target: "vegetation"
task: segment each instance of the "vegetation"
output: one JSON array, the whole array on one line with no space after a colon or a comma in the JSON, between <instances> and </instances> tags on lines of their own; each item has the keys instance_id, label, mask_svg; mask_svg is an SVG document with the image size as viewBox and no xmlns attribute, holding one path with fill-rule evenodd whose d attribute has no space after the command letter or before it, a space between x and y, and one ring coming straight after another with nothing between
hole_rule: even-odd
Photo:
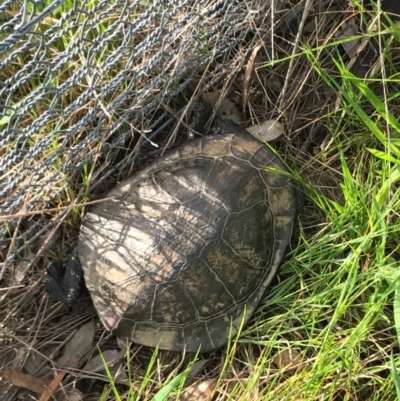
<instances>
[{"instance_id":1,"label":"vegetation","mask_svg":"<svg viewBox=\"0 0 400 401\"><path fill-rule=\"evenodd\" d=\"M300 22L300 31L292 34L290 41L275 37L273 51L266 44L258 51L255 71L246 101L249 123L275 118L284 123L287 134L274 145L291 168L295 177L302 182L305 200L290 250L273 285L267 292L252 320L226 348L209 354L187 355L147 349L134 344L116 366L126 374L119 377L110 366L105 373L90 374L92 399L149 400L196 400L212 396L214 400L290 401L371 400L400 400L399 356L400 318L400 129L400 59L399 55L400 29L392 20L389 24L376 7L367 11L356 0L352 0L348 16L360 16L366 22L365 33L336 34L346 21L342 13L324 10ZM35 293L7 293L0 305L2 320L8 322L12 313L22 319L28 319L31 334L22 341L0 328L0 337L8 337L9 344L0 346L0 369L5 369L16 345L33 343L34 355L46 355L45 361L52 360L54 354L48 351L65 340L77 328L94 315L86 306L78 306L76 313L54 324L52 317L62 309L48 300L37 285ZM353 56L342 45L365 38L378 41L379 56L367 76L360 76L348 66ZM53 255L61 254L66 242L75 236L83 210L80 206L65 219L70 226L62 234L63 241L52 248ZM82 201L71 188L66 188L55 202L54 207L74 207ZM102 329L98 327L91 355L115 349L115 340L102 338ZM68 377L87 390L88 372L76 369ZM93 171L85 163L81 178L86 196ZM72 64L59 73L57 85L61 86L78 66ZM65 108L79 97L83 89L78 87L62 99ZM68 48L68 39L67 35L54 42L54 53ZM30 275L30 283L38 283L48 260ZM111 40L101 59L95 60L99 65L114 48ZM113 17L96 27L99 36L111 22ZM61 120L43 127L43 135L50 133ZM54 171L58 170L63 161L61 154L54 162ZM0 77L16 74L16 70L0 71ZM9 122L7 113L0 121L0 130ZM14 103L19 107L26 94L22 92ZM119 72L110 70L101 78L105 80ZM63 139L54 137L51 152ZM98 153L91 166L104 161ZM37 89L38 84L32 78L29 90ZM25 64L22 57L15 61L20 69ZM41 105L46 108L51 102L50 97ZM234 87L240 90L240 83L234 83ZM75 114L69 124L79 118ZM48 19L50 26L57 21ZM111 102L114 94L105 99Z\"/></svg>"}]
</instances>

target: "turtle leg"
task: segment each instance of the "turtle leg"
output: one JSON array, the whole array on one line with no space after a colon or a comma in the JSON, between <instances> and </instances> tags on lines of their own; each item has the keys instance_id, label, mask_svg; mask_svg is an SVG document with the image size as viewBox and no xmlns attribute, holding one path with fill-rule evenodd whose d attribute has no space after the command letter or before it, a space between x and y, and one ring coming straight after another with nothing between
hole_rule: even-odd
<instances>
[{"instance_id":1,"label":"turtle leg","mask_svg":"<svg viewBox=\"0 0 400 401\"><path fill-rule=\"evenodd\" d=\"M44 288L51 298L65 304L69 304L78 299L85 287L82 266L75 251L68 260L66 265L64 266L61 260L56 260L52 262L48 268L43 281Z\"/></svg>"}]
</instances>

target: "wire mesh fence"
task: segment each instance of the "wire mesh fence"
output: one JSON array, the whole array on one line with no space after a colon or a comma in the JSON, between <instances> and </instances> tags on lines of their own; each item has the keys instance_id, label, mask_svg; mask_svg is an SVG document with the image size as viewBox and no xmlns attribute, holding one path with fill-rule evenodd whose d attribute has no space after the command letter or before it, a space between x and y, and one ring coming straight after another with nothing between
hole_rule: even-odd
<instances>
[{"instance_id":1,"label":"wire mesh fence","mask_svg":"<svg viewBox=\"0 0 400 401\"><path fill-rule=\"evenodd\" d=\"M203 92L227 82L242 65L253 43L269 37L276 22L285 23L296 17L292 4L289 8L286 1L272 0L235 1L231 0L123 0L85 1L57 0L33 1L9 0L0 5L0 209L1 222L0 233L1 266L23 256L26 249L56 225L68 212L71 204L60 203L60 199L70 199L69 190L74 187L75 203L82 199L82 194L93 191L96 185L132 160L142 145L152 143L156 135L188 114L195 104L192 99L198 94L200 76L204 85L200 88ZM133 151L115 160L116 151L133 139L138 142ZM89 183L85 182L88 166L93 166Z\"/></svg>"}]
</instances>

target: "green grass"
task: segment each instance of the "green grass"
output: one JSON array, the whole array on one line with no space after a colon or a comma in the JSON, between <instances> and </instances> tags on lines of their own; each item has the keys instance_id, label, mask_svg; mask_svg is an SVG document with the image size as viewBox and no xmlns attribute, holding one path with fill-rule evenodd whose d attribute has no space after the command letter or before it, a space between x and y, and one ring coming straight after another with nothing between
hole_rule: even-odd
<instances>
[{"instance_id":1,"label":"green grass","mask_svg":"<svg viewBox=\"0 0 400 401\"><path fill-rule=\"evenodd\" d=\"M395 400L400 389L397 370L400 366L393 308L400 310L399 284L400 224L400 164L398 143L388 140L399 133L396 117L398 112L388 101L375 96L368 86L341 69L342 85L328 75L323 75L324 81L342 93L341 106L337 113L341 121L332 128L332 139L326 149L318 155L315 168L331 157L335 157L339 163L337 170L341 178L336 189L337 198L329 197L309 182L305 190L309 202L300 218L302 222L302 231L294 249L282 267L280 273L280 283L269 290L255 316L234 345L220 360L219 384L215 391L221 399L273 401L280 400ZM294 370L273 364L277 353L290 350L296 353L299 364ZM367 115L359 105L362 100L374 107L374 112ZM318 216L317 223L310 219L310 211ZM400 315L397 311L396 325L400 330ZM360 89L360 96L351 89L356 87ZM178 400L180 392L176 390L176 397L167 398ZM165 384L153 384L161 390Z\"/></svg>"},{"instance_id":2,"label":"green grass","mask_svg":"<svg viewBox=\"0 0 400 401\"><path fill-rule=\"evenodd\" d=\"M320 63L320 52L331 48L329 44L324 47L304 47L299 53L273 63L284 62L293 58L305 57L323 82L334 90L340 100L338 109L330 112L327 125L331 133L331 138L327 146L310 162L312 170L322 169L328 176L335 165L336 186L329 194L321 184L320 188L305 180L305 192L309 202L301 217L301 230L293 250L281 268L279 284L270 289L251 322L243 331L242 335L226 353L214 359L220 361L219 381L215 391L219 399L244 400L393 400L400 399L400 391L398 343L400 335L400 287L399 283L400 237L400 133L398 97L400 93L399 62L395 60L384 60L391 65L392 73L385 77L375 77L365 81L355 77L349 72L341 58L335 54L331 58L339 74L332 75ZM289 351L295 352L297 366L292 369L276 363L276 354ZM175 398L170 395L170 399L181 399L178 390ZM392 27L394 36L398 35L397 28ZM377 85L384 89L375 93ZM335 160L336 164L330 164L327 160ZM155 388L164 388L160 382Z\"/></svg>"},{"instance_id":3,"label":"green grass","mask_svg":"<svg viewBox=\"0 0 400 401\"><path fill-rule=\"evenodd\" d=\"M329 138L324 147L299 159L301 144L288 132L291 142L285 148L285 157L297 164L303 180L306 202L290 253L281 267L278 279L266 294L250 323L243 328L241 335L222 350L208 355L185 355L135 348L129 352L123 366L128 373L125 382L115 381L107 368L104 378L110 382L99 399L144 400L181 400L187 385L197 381L216 380L211 386L216 400L261 401L400 400L399 355L400 322L400 119L400 63L396 52L400 38L399 29L394 25L384 30L393 36L385 45L383 63L387 71L383 75L379 65L375 75L364 81L349 73L346 63L336 50L341 43L354 38L339 39L333 36L328 40L302 43L294 54L283 55L259 68L259 72L284 70L291 61L310 72L314 80L309 85L324 85L336 93L338 108L330 107L323 116L315 115L315 120L323 120ZM81 52L67 68L59 71L51 83L60 87L84 62L85 52ZM300 101L291 111L295 128L311 125ZM78 29L54 43L54 54L66 49L74 38L87 33ZM66 128L80 116L71 116L71 121L50 121L42 133L43 137L56 128ZM32 79L13 102L16 107L27 94L39 89L39 83ZM94 167L85 165L81 178L87 198ZM84 88L76 87L63 97L61 106L66 107L80 96ZM111 42L105 52L94 57L93 64L102 65L108 54L117 49L118 42ZM73 190L66 190L59 205L73 204L76 196ZM112 19L98 24L94 31L98 36L112 23ZM74 225L79 226L81 209L75 208L70 218ZM65 4L44 29L48 29L72 3ZM100 86L120 71L112 70L102 75ZM48 152L55 152L61 139L55 135ZM54 163L54 171L58 170L64 161L61 155ZM9 115L0 119L0 129L8 123ZM205 364L191 377L191 371L200 362ZM17 70L0 72L1 77L15 74ZM33 121L41 110L31 111ZM279 361L278 354L286 356L286 361ZM304 126L295 123L303 118ZM92 8L100 2L90 2ZM370 30L376 36L383 33ZM46 108L52 99L42 105ZM151 3L143 2L143 8Z\"/></svg>"}]
</instances>

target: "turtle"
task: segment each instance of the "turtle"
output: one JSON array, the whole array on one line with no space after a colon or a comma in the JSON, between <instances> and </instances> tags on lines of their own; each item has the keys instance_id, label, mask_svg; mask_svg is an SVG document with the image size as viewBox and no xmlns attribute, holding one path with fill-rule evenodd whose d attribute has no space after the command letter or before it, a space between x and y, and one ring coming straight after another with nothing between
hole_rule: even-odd
<instances>
[{"instance_id":1,"label":"turtle","mask_svg":"<svg viewBox=\"0 0 400 401\"><path fill-rule=\"evenodd\" d=\"M207 352L225 345L230 336L235 336L242 325L248 322L277 272L288 247L297 213L296 192L285 165L269 147L232 121L218 121L221 133L190 140L169 151L126 180L120 183L86 214L81 225L78 243L72 265L80 264L86 284L102 324L115 335L138 344L172 351ZM54 266L45 282L48 292L54 292L54 281L61 279ZM69 281L79 280L81 269L65 275ZM74 297L76 289L70 288L63 292Z\"/></svg>"}]
</instances>

